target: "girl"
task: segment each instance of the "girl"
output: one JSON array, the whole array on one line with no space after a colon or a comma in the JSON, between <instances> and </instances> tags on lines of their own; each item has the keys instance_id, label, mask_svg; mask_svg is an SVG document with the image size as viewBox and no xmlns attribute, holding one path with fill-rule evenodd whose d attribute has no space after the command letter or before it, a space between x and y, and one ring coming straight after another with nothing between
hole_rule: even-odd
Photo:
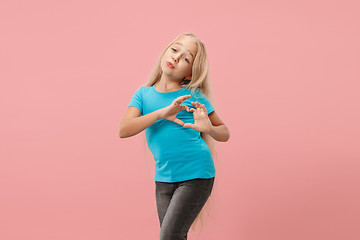
<instances>
[{"instance_id":1,"label":"girl","mask_svg":"<svg viewBox=\"0 0 360 240\"><path fill-rule=\"evenodd\" d=\"M208 75L208 61L205 47L201 40L191 33L183 33L177 37L163 50L147 83L135 92L121 121L119 129L119 136L123 139L137 134L144 130L148 146L155 159L155 170L156 202L160 225L160 240L187 239L188 231L199 215L210 195L213 187L215 176L215 170L211 148L211 138L223 142L227 142L230 136L229 131L215 111L209 99L210 93Z\"/></svg>"}]
</instances>

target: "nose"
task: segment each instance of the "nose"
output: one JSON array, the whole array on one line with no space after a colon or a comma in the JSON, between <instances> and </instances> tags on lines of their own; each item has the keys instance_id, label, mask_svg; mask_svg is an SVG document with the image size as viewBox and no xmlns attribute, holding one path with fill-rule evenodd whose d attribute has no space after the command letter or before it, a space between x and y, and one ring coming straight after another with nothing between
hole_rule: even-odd
<instances>
[{"instance_id":1,"label":"nose","mask_svg":"<svg viewBox=\"0 0 360 240\"><path fill-rule=\"evenodd\" d=\"M179 54L174 54L172 57L174 61L174 62L178 62L179 56Z\"/></svg>"}]
</instances>

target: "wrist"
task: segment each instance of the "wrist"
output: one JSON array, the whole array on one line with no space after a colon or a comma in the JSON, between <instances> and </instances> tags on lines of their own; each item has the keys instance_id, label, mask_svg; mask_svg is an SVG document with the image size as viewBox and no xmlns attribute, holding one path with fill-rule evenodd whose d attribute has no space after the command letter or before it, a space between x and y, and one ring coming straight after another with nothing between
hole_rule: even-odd
<instances>
[{"instance_id":1,"label":"wrist","mask_svg":"<svg viewBox=\"0 0 360 240\"><path fill-rule=\"evenodd\" d=\"M211 135L212 131L213 133L214 127L211 123L210 128L209 130L204 132L205 133Z\"/></svg>"},{"instance_id":2,"label":"wrist","mask_svg":"<svg viewBox=\"0 0 360 240\"><path fill-rule=\"evenodd\" d=\"M157 115L157 120L159 120L163 118L163 116L162 109L158 109L157 111L156 109Z\"/></svg>"}]
</instances>

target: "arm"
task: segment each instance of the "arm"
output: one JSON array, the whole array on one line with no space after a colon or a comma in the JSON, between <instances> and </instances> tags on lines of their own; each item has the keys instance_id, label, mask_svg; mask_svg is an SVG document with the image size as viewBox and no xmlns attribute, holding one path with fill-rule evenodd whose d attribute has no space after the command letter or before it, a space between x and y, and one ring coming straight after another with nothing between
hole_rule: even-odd
<instances>
[{"instance_id":1,"label":"arm","mask_svg":"<svg viewBox=\"0 0 360 240\"><path fill-rule=\"evenodd\" d=\"M230 136L229 130L228 129L226 125L222 122L220 118L215 111L212 111L208 116L211 122L211 127L209 131L205 132L204 133L208 134L216 140L221 142L225 142L229 140Z\"/></svg>"},{"instance_id":2,"label":"arm","mask_svg":"<svg viewBox=\"0 0 360 240\"><path fill-rule=\"evenodd\" d=\"M183 101L191 97L190 95L185 95L177 98L168 106L157 110L145 115L141 116L141 111L137 108L132 106L128 107L127 111L123 117L120 124L119 130L119 134L120 138L130 137L139 133L153 124L157 121L163 118L174 122L179 124L183 126L184 122L176 117L177 113L184 109L190 111L188 107L184 105L180 105Z\"/></svg>"},{"instance_id":3,"label":"arm","mask_svg":"<svg viewBox=\"0 0 360 240\"><path fill-rule=\"evenodd\" d=\"M141 115L141 111L137 108L136 107L130 106L127 110L122 119L121 120L119 130L119 137L122 138L130 137L139 133L160 119L160 109L150 113L143 116L139 116Z\"/></svg>"}]
</instances>

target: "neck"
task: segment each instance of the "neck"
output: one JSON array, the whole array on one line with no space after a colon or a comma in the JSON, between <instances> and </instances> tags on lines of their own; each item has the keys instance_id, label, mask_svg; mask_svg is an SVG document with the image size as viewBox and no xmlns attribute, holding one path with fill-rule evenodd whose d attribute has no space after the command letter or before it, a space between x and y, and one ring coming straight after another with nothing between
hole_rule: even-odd
<instances>
[{"instance_id":1,"label":"neck","mask_svg":"<svg viewBox=\"0 0 360 240\"><path fill-rule=\"evenodd\" d=\"M172 80L168 78L163 74L160 79L155 85L156 85L156 89L163 92L174 91L181 89L181 86L179 81L177 80Z\"/></svg>"}]
</instances>

